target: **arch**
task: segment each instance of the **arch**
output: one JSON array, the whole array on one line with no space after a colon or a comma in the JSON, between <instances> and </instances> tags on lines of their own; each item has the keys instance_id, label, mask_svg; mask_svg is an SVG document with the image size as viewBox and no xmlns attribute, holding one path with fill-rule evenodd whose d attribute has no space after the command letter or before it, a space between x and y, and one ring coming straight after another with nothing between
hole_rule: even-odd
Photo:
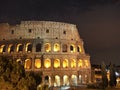
<instances>
[{"instance_id":1,"label":"arch","mask_svg":"<svg viewBox=\"0 0 120 90\"><path fill-rule=\"evenodd\" d=\"M71 67L74 68L76 67L76 61L77 60L73 59L71 61Z\"/></svg>"},{"instance_id":2,"label":"arch","mask_svg":"<svg viewBox=\"0 0 120 90\"><path fill-rule=\"evenodd\" d=\"M66 75L64 75L63 78L63 85L66 85L64 86L69 85L69 77Z\"/></svg>"},{"instance_id":3,"label":"arch","mask_svg":"<svg viewBox=\"0 0 120 90\"><path fill-rule=\"evenodd\" d=\"M21 64L23 63L21 59L20 58L15 61Z\"/></svg>"},{"instance_id":4,"label":"arch","mask_svg":"<svg viewBox=\"0 0 120 90\"><path fill-rule=\"evenodd\" d=\"M31 43L27 43L26 46L26 52L32 52L32 44Z\"/></svg>"},{"instance_id":5,"label":"arch","mask_svg":"<svg viewBox=\"0 0 120 90\"><path fill-rule=\"evenodd\" d=\"M23 45L22 44L18 44L17 47L17 52L22 52L23 50Z\"/></svg>"},{"instance_id":6,"label":"arch","mask_svg":"<svg viewBox=\"0 0 120 90\"><path fill-rule=\"evenodd\" d=\"M63 68L67 68L69 64L68 61L68 59L64 59L63 62Z\"/></svg>"},{"instance_id":7,"label":"arch","mask_svg":"<svg viewBox=\"0 0 120 90\"><path fill-rule=\"evenodd\" d=\"M37 44L36 45L36 52L41 52L41 47L43 46L39 43Z\"/></svg>"},{"instance_id":8,"label":"arch","mask_svg":"<svg viewBox=\"0 0 120 90\"><path fill-rule=\"evenodd\" d=\"M72 75L71 78L71 84L73 85L77 85L77 76L76 75Z\"/></svg>"},{"instance_id":9,"label":"arch","mask_svg":"<svg viewBox=\"0 0 120 90\"><path fill-rule=\"evenodd\" d=\"M88 67L89 65L88 60L84 60L85 67Z\"/></svg>"},{"instance_id":10,"label":"arch","mask_svg":"<svg viewBox=\"0 0 120 90\"><path fill-rule=\"evenodd\" d=\"M49 76L45 76L45 80L49 81L47 80L49 80Z\"/></svg>"},{"instance_id":11,"label":"arch","mask_svg":"<svg viewBox=\"0 0 120 90\"><path fill-rule=\"evenodd\" d=\"M89 81L88 75L86 73L85 75L85 83L88 83Z\"/></svg>"},{"instance_id":12,"label":"arch","mask_svg":"<svg viewBox=\"0 0 120 90\"><path fill-rule=\"evenodd\" d=\"M1 45L0 49L0 53L2 53L6 51L6 46L5 45Z\"/></svg>"},{"instance_id":13,"label":"arch","mask_svg":"<svg viewBox=\"0 0 120 90\"><path fill-rule=\"evenodd\" d=\"M13 44L10 44L8 47L8 53L14 52L14 48Z\"/></svg>"},{"instance_id":14,"label":"arch","mask_svg":"<svg viewBox=\"0 0 120 90\"><path fill-rule=\"evenodd\" d=\"M67 44L63 44L62 47L62 52L67 52Z\"/></svg>"},{"instance_id":15,"label":"arch","mask_svg":"<svg viewBox=\"0 0 120 90\"><path fill-rule=\"evenodd\" d=\"M50 43L46 43L44 47L45 51L46 52L50 52L51 51L51 47Z\"/></svg>"},{"instance_id":16,"label":"arch","mask_svg":"<svg viewBox=\"0 0 120 90\"><path fill-rule=\"evenodd\" d=\"M30 69L31 67L31 63L32 65L31 59L26 59L25 61L24 68L26 69Z\"/></svg>"},{"instance_id":17,"label":"arch","mask_svg":"<svg viewBox=\"0 0 120 90\"><path fill-rule=\"evenodd\" d=\"M49 33L49 29L48 30L47 28L46 33Z\"/></svg>"},{"instance_id":18,"label":"arch","mask_svg":"<svg viewBox=\"0 0 120 90\"><path fill-rule=\"evenodd\" d=\"M47 85L51 86L51 77L49 76L45 76L44 79L44 83Z\"/></svg>"},{"instance_id":19,"label":"arch","mask_svg":"<svg viewBox=\"0 0 120 90\"><path fill-rule=\"evenodd\" d=\"M75 52L75 45L71 44L70 47L70 52Z\"/></svg>"},{"instance_id":20,"label":"arch","mask_svg":"<svg viewBox=\"0 0 120 90\"><path fill-rule=\"evenodd\" d=\"M41 60L39 59L35 59L35 68L38 68L36 69L41 68Z\"/></svg>"},{"instance_id":21,"label":"arch","mask_svg":"<svg viewBox=\"0 0 120 90\"><path fill-rule=\"evenodd\" d=\"M82 51L81 46L79 44L77 47L77 51L80 52Z\"/></svg>"},{"instance_id":22,"label":"arch","mask_svg":"<svg viewBox=\"0 0 120 90\"><path fill-rule=\"evenodd\" d=\"M13 46L15 45L12 45L10 51L10 52L14 52L15 47Z\"/></svg>"},{"instance_id":23,"label":"arch","mask_svg":"<svg viewBox=\"0 0 120 90\"><path fill-rule=\"evenodd\" d=\"M55 78L54 86L60 86L60 76L56 75Z\"/></svg>"},{"instance_id":24,"label":"arch","mask_svg":"<svg viewBox=\"0 0 120 90\"><path fill-rule=\"evenodd\" d=\"M83 63L81 59L79 59L78 62L78 67L80 67L80 69L83 65Z\"/></svg>"},{"instance_id":25,"label":"arch","mask_svg":"<svg viewBox=\"0 0 120 90\"><path fill-rule=\"evenodd\" d=\"M57 43L55 43L54 46L54 50L55 52L59 52L60 50L60 45Z\"/></svg>"},{"instance_id":26,"label":"arch","mask_svg":"<svg viewBox=\"0 0 120 90\"><path fill-rule=\"evenodd\" d=\"M54 62L54 66L55 68L59 68L60 66L60 60L59 59L55 59Z\"/></svg>"},{"instance_id":27,"label":"arch","mask_svg":"<svg viewBox=\"0 0 120 90\"><path fill-rule=\"evenodd\" d=\"M82 75L79 75L79 83L82 83Z\"/></svg>"},{"instance_id":28,"label":"arch","mask_svg":"<svg viewBox=\"0 0 120 90\"><path fill-rule=\"evenodd\" d=\"M51 66L51 60L47 58L47 59L44 60L44 67L46 68L50 68Z\"/></svg>"}]
</instances>

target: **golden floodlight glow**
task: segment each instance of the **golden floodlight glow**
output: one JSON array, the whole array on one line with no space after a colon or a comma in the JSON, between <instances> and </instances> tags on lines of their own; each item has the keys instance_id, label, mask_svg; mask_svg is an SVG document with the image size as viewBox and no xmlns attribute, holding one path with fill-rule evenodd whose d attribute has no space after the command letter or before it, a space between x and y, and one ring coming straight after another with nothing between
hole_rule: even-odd
<instances>
[{"instance_id":1,"label":"golden floodlight glow","mask_svg":"<svg viewBox=\"0 0 120 90\"><path fill-rule=\"evenodd\" d=\"M64 75L63 78L64 85L69 85L69 77L66 75Z\"/></svg>"},{"instance_id":2,"label":"golden floodlight glow","mask_svg":"<svg viewBox=\"0 0 120 90\"><path fill-rule=\"evenodd\" d=\"M59 59L55 59L54 62L54 67L56 68L60 67L60 60Z\"/></svg>"},{"instance_id":3,"label":"golden floodlight glow","mask_svg":"<svg viewBox=\"0 0 120 90\"><path fill-rule=\"evenodd\" d=\"M27 43L26 46L25 51L28 52L28 46L32 43Z\"/></svg>"},{"instance_id":4,"label":"golden floodlight glow","mask_svg":"<svg viewBox=\"0 0 120 90\"><path fill-rule=\"evenodd\" d=\"M72 79L76 79L78 77L76 75L72 75L71 77Z\"/></svg>"},{"instance_id":5,"label":"golden floodlight glow","mask_svg":"<svg viewBox=\"0 0 120 90\"><path fill-rule=\"evenodd\" d=\"M79 44L78 46L78 51L81 52L82 52L81 46Z\"/></svg>"},{"instance_id":6,"label":"golden floodlight glow","mask_svg":"<svg viewBox=\"0 0 120 90\"><path fill-rule=\"evenodd\" d=\"M55 78L55 82L57 86L60 86L60 76L56 75Z\"/></svg>"},{"instance_id":7,"label":"golden floodlight glow","mask_svg":"<svg viewBox=\"0 0 120 90\"><path fill-rule=\"evenodd\" d=\"M72 43L70 46L70 51L71 53L75 52L75 47Z\"/></svg>"},{"instance_id":8,"label":"golden floodlight glow","mask_svg":"<svg viewBox=\"0 0 120 90\"><path fill-rule=\"evenodd\" d=\"M1 45L0 49L0 53L2 53L5 46L6 45Z\"/></svg>"},{"instance_id":9,"label":"golden floodlight glow","mask_svg":"<svg viewBox=\"0 0 120 90\"><path fill-rule=\"evenodd\" d=\"M21 59L17 59L16 62L21 62Z\"/></svg>"},{"instance_id":10,"label":"golden floodlight glow","mask_svg":"<svg viewBox=\"0 0 120 90\"><path fill-rule=\"evenodd\" d=\"M74 68L76 67L76 61L77 60L73 59L71 61L71 67Z\"/></svg>"},{"instance_id":11,"label":"golden floodlight glow","mask_svg":"<svg viewBox=\"0 0 120 90\"><path fill-rule=\"evenodd\" d=\"M57 43L55 43L54 46L54 51L56 52L60 51L60 45Z\"/></svg>"},{"instance_id":12,"label":"golden floodlight glow","mask_svg":"<svg viewBox=\"0 0 120 90\"><path fill-rule=\"evenodd\" d=\"M12 45L11 43L8 47L8 53L10 53Z\"/></svg>"},{"instance_id":13,"label":"golden floodlight glow","mask_svg":"<svg viewBox=\"0 0 120 90\"><path fill-rule=\"evenodd\" d=\"M47 68L51 67L51 63L50 59L45 59L44 64L45 67Z\"/></svg>"},{"instance_id":14,"label":"golden floodlight glow","mask_svg":"<svg viewBox=\"0 0 120 90\"><path fill-rule=\"evenodd\" d=\"M19 52L20 46L22 46L22 44L18 44L17 46L17 50L16 48L17 52Z\"/></svg>"},{"instance_id":15,"label":"golden floodlight glow","mask_svg":"<svg viewBox=\"0 0 120 90\"><path fill-rule=\"evenodd\" d=\"M30 69L31 67L31 60L30 59L26 59L25 61L24 68L26 69Z\"/></svg>"},{"instance_id":16,"label":"golden floodlight glow","mask_svg":"<svg viewBox=\"0 0 120 90\"><path fill-rule=\"evenodd\" d=\"M50 52L51 51L51 47L50 43L46 43L45 46L45 50L46 52Z\"/></svg>"},{"instance_id":17,"label":"golden floodlight glow","mask_svg":"<svg viewBox=\"0 0 120 90\"><path fill-rule=\"evenodd\" d=\"M89 60L85 60L85 67L88 67L89 66L88 61Z\"/></svg>"},{"instance_id":18,"label":"golden floodlight glow","mask_svg":"<svg viewBox=\"0 0 120 90\"><path fill-rule=\"evenodd\" d=\"M35 59L35 66L36 68L40 68L41 66L41 60L39 59Z\"/></svg>"},{"instance_id":19,"label":"golden floodlight glow","mask_svg":"<svg viewBox=\"0 0 120 90\"><path fill-rule=\"evenodd\" d=\"M78 61L78 67L82 67L83 65L82 60L80 58Z\"/></svg>"},{"instance_id":20,"label":"golden floodlight glow","mask_svg":"<svg viewBox=\"0 0 120 90\"><path fill-rule=\"evenodd\" d=\"M67 68L68 66L68 61L69 60L65 59L63 61L63 68Z\"/></svg>"}]
</instances>

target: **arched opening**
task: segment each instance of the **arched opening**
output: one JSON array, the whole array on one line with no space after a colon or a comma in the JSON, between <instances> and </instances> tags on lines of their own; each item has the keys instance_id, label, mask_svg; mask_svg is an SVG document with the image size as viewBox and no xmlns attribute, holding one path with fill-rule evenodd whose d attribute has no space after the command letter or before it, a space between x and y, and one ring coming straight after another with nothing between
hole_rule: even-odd
<instances>
[{"instance_id":1,"label":"arched opening","mask_svg":"<svg viewBox=\"0 0 120 90\"><path fill-rule=\"evenodd\" d=\"M69 60L65 59L63 61L63 68L67 68L69 64L68 65L68 61Z\"/></svg>"},{"instance_id":2,"label":"arched opening","mask_svg":"<svg viewBox=\"0 0 120 90\"><path fill-rule=\"evenodd\" d=\"M42 46L39 42L36 46L36 52L41 52L41 48Z\"/></svg>"},{"instance_id":3,"label":"arched opening","mask_svg":"<svg viewBox=\"0 0 120 90\"><path fill-rule=\"evenodd\" d=\"M72 75L71 77L71 81L72 85L77 85L77 76L76 75Z\"/></svg>"},{"instance_id":4,"label":"arched opening","mask_svg":"<svg viewBox=\"0 0 120 90\"><path fill-rule=\"evenodd\" d=\"M59 59L55 59L54 62L54 66L55 68L59 68L60 66L60 60Z\"/></svg>"},{"instance_id":5,"label":"arched opening","mask_svg":"<svg viewBox=\"0 0 120 90\"><path fill-rule=\"evenodd\" d=\"M77 60L73 59L71 61L71 67L74 68L76 67L76 61Z\"/></svg>"},{"instance_id":6,"label":"arched opening","mask_svg":"<svg viewBox=\"0 0 120 90\"><path fill-rule=\"evenodd\" d=\"M60 50L60 45L57 43L55 43L54 46L54 50L55 52L59 52Z\"/></svg>"},{"instance_id":7,"label":"arched opening","mask_svg":"<svg viewBox=\"0 0 120 90\"><path fill-rule=\"evenodd\" d=\"M26 46L26 52L32 52L32 44L31 43L27 43Z\"/></svg>"},{"instance_id":8,"label":"arched opening","mask_svg":"<svg viewBox=\"0 0 120 90\"><path fill-rule=\"evenodd\" d=\"M67 52L67 44L63 44L62 47L62 52Z\"/></svg>"},{"instance_id":9,"label":"arched opening","mask_svg":"<svg viewBox=\"0 0 120 90\"><path fill-rule=\"evenodd\" d=\"M18 59L15 61L21 64L23 63L21 59Z\"/></svg>"},{"instance_id":10,"label":"arched opening","mask_svg":"<svg viewBox=\"0 0 120 90\"><path fill-rule=\"evenodd\" d=\"M48 81L49 80L49 76L45 76L45 81Z\"/></svg>"},{"instance_id":11,"label":"arched opening","mask_svg":"<svg viewBox=\"0 0 120 90\"><path fill-rule=\"evenodd\" d=\"M14 52L14 47L11 43L8 47L8 53Z\"/></svg>"},{"instance_id":12,"label":"arched opening","mask_svg":"<svg viewBox=\"0 0 120 90\"><path fill-rule=\"evenodd\" d=\"M89 66L88 61L89 60L84 60L85 67L87 68Z\"/></svg>"},{"instance_id":13,"label":"arched opening","mask_svg":"<svg viewBox=\"0 0 120 90\"><path fill-rule=\"evenodd\" d=\"M45 76L44 81L45 84L51 86L51 77L49 76Z\"/></svg>"},{"instance_id":14,"label":"arched opening","mask_svg":"<svg viewBox=\"0 0 120 90\"><path fill-rule=\"evenodd\" d=\"M14 52L14 46L12 44L10 51L11 52L9 53Z\"/></svg>"},{"instance_id":15,"label":"arched opening","mask_svg":"<svg viewBox=\"0 0 120 90\"><path fill-rule=\"evenodd\" d=\"M81 59L79 59L78 62L78 67L80 67L80 69L83 65L83 63Z\"/></svg>"},{"instance_id":16,"label":"arched opening","mask_svg":"<svg viewBox=\"0 0 120 90\"><path fill-rule=\"evenodd\" d=\"M31 61L30 59L26 59L25 61L24 68L26 69L30 69L31 67L32 62Z\"/></svg>"},{"instance_id":17,"label":"arched opening","mask_svg":"<svg viewBox=\"0 0 120 90\"><path fill-rule=\"evenodd\" d=\"M0 49L0 53L2 53L6 51L6 46L5 45L1 45Z\"/></svg>"},{"instance_id":18,"label":"arched opening","mask_svg":"<svg viewBox=\"0 0 120 90\"><path fill-rule=\"evenodd\" d=\"M17 52L22 52L23 50L23 45L22 44L18 44L17 47Z\"/></svg>"},{"instance_id":19,"label":"arched opening","mask_svg":"<svg viewBox=\"0 0 120 90\"><path fill-rule=\"evenodd\" d=\"M60 86L60 76L56 75L55 78L54 86Z\"/></svg>"},{"instance_id":20,"label":"arched opening","mask_svg":"<svg viewBox=\"0 0 120 90\"><path fill-rule=\"evenodd\" d=\"M63 85L67 86L66 85L68 86L69 84L69 77L66 75L64 75L63 78Z\"/></svg>"},{"instance_id":21,"label":"arched opening","mask_svg":"<svg viewBox=\"0 0 120 90\"><path fill-rule=\"evenodd\" d=\"M75 52L75 47L72 43L72 45L70 45L70 52Z\"/></svg>"},{"instance_id":22,"label":"arched opening","mask_svg":"<svg viewBox=\"0 0 120 90\"><path fill-rule=\"evenodd\" d=\"M45 52L50 52L51 51L51 47L50 43L46 43L45 46L44 50L45 48Z\"/></svg>"},{"instance_id":23,"label":"arched opening","mask_svg":"<svg viewBox=\"0 0 120 90\"><path fill-rule=\"evenodd\" d=\"M79 83L82 84L82 75L79 75Z\"/></svg>"},{"instance_id":24,"label":"arched opening","mask_svg":"<svg viewBox=\"0 0 120 90\"><path fill-rule=\"evenodd\" d=\"M88 83L89 81L87 73L85 76L85 83Z\"/></svg>"},{"instance_id":25,"label":"arched opening","mask_svg":"<svg viewBox=\"0 0 120 90\"><path fill-rule=\"evenodd\" d=\"M35 68L38 68L36 69L41 68L41 60L39 59L35 59Z\"/></svg>"},{"instance_id":26,"label":"arched opening","mask_svg":"<svg viewBox=\"0 0 120 90\"><path fill-rule=\"evenodd\" d=\"M77 50L79 52L83 51L81 50L81 46L79 45L78 45Z\"/></svg>"},{"instance_id":27,"label":"arched opening","mask_svg":"<svg viewBox=\"0 0 120 90\"><path fill-rule=\"evenodd\" d=\"M44 67L46 68L50 68L51 66L51 60L49 59L45 59L44 62Z\"/></svg>"}]
</instances>

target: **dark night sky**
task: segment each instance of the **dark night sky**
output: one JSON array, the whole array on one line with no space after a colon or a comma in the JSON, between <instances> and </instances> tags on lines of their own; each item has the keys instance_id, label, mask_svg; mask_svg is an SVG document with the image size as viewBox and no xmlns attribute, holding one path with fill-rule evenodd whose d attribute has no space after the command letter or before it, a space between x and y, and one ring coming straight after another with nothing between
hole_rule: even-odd
<instances>
[{"instance_id":1,"label":"dark night sky","mask_svg":"<svg viewBox=\"0 0 120 90\"><path fill-rule=\"evenodd\" d=\"M94 64L101 64L102 60L103 61L107 64L109 64L111 62L118 65L119 64L120 66L120 0L19 0L21 1L15 0L4 0L0 2L0 22L8 22L12 24L14 24L19 22L22 20L41 20L58 21L76 24L79 30L80 35L84 42L84 46L86 51L86 53L90 54L91 58L91 62Z\"/></svg>"}]
</instances>

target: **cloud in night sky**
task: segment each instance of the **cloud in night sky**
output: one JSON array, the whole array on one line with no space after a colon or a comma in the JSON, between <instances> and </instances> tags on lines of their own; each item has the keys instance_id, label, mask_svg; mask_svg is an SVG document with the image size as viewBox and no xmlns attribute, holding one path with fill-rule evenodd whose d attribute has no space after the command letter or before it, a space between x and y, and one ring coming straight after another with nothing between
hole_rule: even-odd
<instances>
[{"instance_id":1,"label":"cloud in night sky","mask_svg":"<svg viewBox=\"0 0 120 90\"><path fill-rule=\"evenodd\" d=\"M15 0L9 1L11 0L2 0L0 4L0 22L3 22L16 23L22 20L45 20L58 21L76 24L79 30L80 35L84 42L84 45L87 53L89 53L91 57L91 61L93 64L96 63L100 63L104 60L107 65L111 61L112 63L119 64L120 57L119 53L120 53L120 8L120 0L21 0L19 1Z\"/></svg>"}]
</instances>

